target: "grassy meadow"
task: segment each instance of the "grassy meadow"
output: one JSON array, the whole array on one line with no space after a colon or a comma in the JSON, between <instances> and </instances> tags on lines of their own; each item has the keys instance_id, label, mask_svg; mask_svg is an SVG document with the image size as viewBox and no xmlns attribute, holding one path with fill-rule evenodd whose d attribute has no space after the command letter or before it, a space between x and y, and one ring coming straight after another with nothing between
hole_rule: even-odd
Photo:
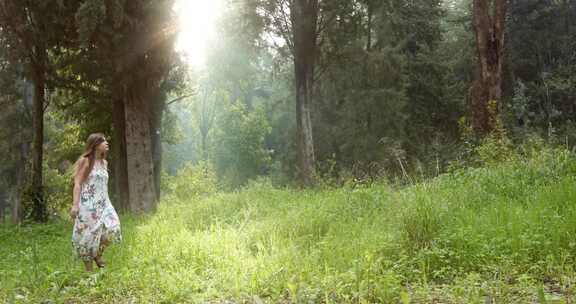
<instances>
[{"instance_id":1,"label":"grassy meadow","mask_svg":"<svg viewBox=\"0 0 576 304\"><path fill-rule=\"evenodd\" d=\"M186 199L167 197L162 201L156 214L143 217L122 215L124 241L105 252L106 268L87 275L73 255L70 242L71 220L56 220L46 225L1 226L0 231L0 302L9 303L575 303L576 296L576 156L570 152L550 149L514 157L501 163L472 169L460 169L433 179L406 186L397 186L381 183L375 185L304 191L277 189L265 182L254 183L240 191Z\"/></svg>"}]
</instances>

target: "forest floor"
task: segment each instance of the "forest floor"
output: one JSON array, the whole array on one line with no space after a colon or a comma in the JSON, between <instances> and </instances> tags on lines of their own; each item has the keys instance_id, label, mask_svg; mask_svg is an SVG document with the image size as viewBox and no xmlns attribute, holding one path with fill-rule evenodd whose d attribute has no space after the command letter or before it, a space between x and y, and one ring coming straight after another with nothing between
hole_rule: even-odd
<instances>
[{"instance_id":1,"label":"forest floor","mask_svg":"<svg viewBox=\"0 0 576 304\"><path fill-rule=\"evenodd\" d=\"M457 170L430 180L408 186L398 187L383 183L365 187L302 191L275 188L265 183L255 183L243 190L200 198L179 199L174 197L163 199L156 214L142 217L122 215L123 242L110 248L105 254L106 268L90 274L83 272L81 262L74 258L70 241L72 221L61 219L42 225L0 226L0 302L11 303L576 303L576 156L566 151L544 150L487 167Z\"/></svg>"}]
</instances>

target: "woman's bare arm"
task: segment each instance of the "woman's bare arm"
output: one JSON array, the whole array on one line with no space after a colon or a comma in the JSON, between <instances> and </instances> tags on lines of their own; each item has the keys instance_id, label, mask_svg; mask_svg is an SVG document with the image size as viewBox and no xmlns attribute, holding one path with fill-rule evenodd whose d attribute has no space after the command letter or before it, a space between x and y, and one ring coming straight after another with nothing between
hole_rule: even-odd
<instances>
[{"instance_id":1,"label":"woman's bare arm","mask_svg":"<svg viewBox=\"0 0 576 304\"><path fill-rule=\"evenodd\" d=\"M80 162L79 164L79 168L76 175L74 177L73 200L71 215L74 219L77 215L79 207L80 195L81 191L82 177L83 177L85 172L88 168L88 160L87 158L83 158Z\"/></svg>"}]
</instances>

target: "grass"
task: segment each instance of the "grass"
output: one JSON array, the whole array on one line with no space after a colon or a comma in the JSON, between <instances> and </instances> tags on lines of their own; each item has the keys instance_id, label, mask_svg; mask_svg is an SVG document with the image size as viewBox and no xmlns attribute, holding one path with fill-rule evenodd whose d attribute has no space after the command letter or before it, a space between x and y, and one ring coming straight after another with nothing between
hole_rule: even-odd
<instances>
[{"instance_id":1,"label":"grass","mask_svg":"<svg viewBox=\"0 0 576 304\"><path fill-rule=\"evenodd\" d=\"M368 187L310 191L280 190L260 182L238 192L180 201L170 197L163 200L156 214L145 217L122 216L124 242L106 251L107 269L85 275L79 261L74 259L70 244L71 222L63 220L44 225L6 226L0 228L0 302L13 303L574 303L576 299L576 157L567 151L545 150L491 167L460 170L409 187L397 188L384 184Z\"/></svg>"}]
</instances>

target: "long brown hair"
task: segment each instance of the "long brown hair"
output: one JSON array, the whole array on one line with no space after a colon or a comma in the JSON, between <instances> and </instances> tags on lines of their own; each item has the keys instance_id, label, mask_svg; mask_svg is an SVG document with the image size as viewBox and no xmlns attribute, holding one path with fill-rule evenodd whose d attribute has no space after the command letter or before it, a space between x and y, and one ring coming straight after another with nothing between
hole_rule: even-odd
<instances>
[{"instance_id":1,"label":"long brown hair","mask_svg":"<svg viewBox=\"0 0 576 304\"><path fill-rule=\"evenodd\" d=\"M87 139L84 151L78 159L74 165L72 179L74 180L76 176L80 173L80 166L86 157L89 162L88 169L84 170L83 174L81 178L81 183L85 182L87 179L94 166L96 158L96 147L106 140L105 135L101 133L92 133ZM103 160L106 156L106 152L103 153Z\"/></svg>"}]
</instances>

